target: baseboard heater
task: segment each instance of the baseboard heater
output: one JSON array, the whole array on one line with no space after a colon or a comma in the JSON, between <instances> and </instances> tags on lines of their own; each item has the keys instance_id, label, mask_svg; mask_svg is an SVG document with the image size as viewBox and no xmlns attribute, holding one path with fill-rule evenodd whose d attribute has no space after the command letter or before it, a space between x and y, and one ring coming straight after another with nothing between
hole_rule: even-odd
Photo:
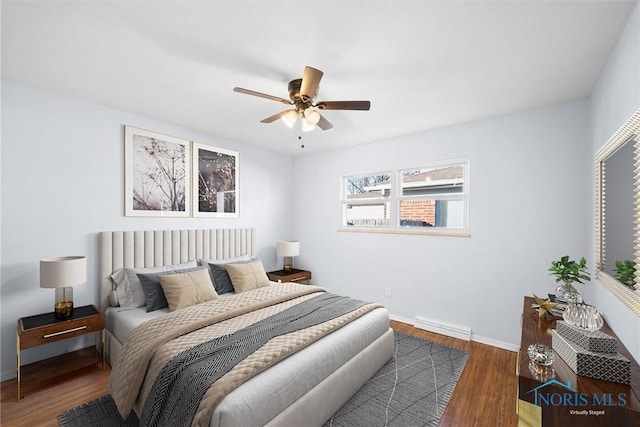
<instances>
[{"instance_id":1,"label":"baseboard heater","mask_svg":"<svg viewBox=\"0 0 640 427\"><path fill-rule=\"evenodd\" d=\"M457 326L444 323L438 322L420 317L415 318L414 326L417 328L444 335L468 341L471 341L471 328Z\"/></svg>"}]
</instances>

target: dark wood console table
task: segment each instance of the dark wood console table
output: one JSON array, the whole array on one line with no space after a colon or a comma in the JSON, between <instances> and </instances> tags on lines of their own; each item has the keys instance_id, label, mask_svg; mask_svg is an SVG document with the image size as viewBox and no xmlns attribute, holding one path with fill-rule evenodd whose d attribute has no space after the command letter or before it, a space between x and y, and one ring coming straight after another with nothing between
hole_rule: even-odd
<instances>
[{"instance_id":1,"label":"dark wood console table","mask_svg":"<svg viewBox=\"0 0 640 427\"><path fill-rule=\"evenodd\" d=\"M555 427L575 425L584 426L620 427L625 426L640 426L640 367L625 347L618 340L618 352L631 360L631 386L577 375L557 353L552 367L554 374L553 379L564 384L570 384L575 394L556 383L546 385L538 390L557 395L556 404L535 406L535 389L547 383L552 378L546 373L530 369L530 360L527 354L528 345L536 343L544 344L550 347L552 342L551 331L555 326L555 320L548 313L539 318L537 309L530 308L535 299L525 296L522 319L522 335L516 370L518 377L518 393L517 410L519 417L519 426L536 426ZM602 331L612 336L618 337L605 322ZM593 394L599 397L596 403L608 402L604 405L594 403ZM560 398L565 400L558 404Z\"/></svg>"}]
</instances>

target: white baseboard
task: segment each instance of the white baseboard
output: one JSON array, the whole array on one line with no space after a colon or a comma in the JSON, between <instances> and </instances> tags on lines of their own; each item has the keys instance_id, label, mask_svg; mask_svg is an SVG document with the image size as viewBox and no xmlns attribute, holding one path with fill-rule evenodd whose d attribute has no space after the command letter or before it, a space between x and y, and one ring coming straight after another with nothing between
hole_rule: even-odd
<instances>
[{"instance_id":1,"label":"white baseboard","mask_svg":"<svg viewBox=\"0 0 640 427\"><path fill-rule=\"evenodd\" d=\"M518 352L520 348L519 345L498 340L488 337L472 334L471 333L470 341L476 342L487 345L503 349L510 351ZM412 325L421 329L426 329L416 324L416 320L401 316L390 314L390 319L396 321ZM460 337L453 335L446 330L442 330L437 332L442 335L449 336L456 338ZM466 337L461 339L469 341Z\"/></svg>"},{"instance_id":2,"label":"white baseboard","mask_svg":"<svg viewBox=\"0 0 640 427\"><path fill-rule=\"evenodd\" d=\"M471 336L472 332L470 327L454 325L420 317L416 317L413 325L418 328L460 339L467 341L471 341Z\"/></svg>"},{"instance_id":3,"label":"white baseboard","mask_svg":"<svg viewBox=\"0 0 640 427\"><path fill-rule=\"evenodd\" d=\"M402 316L392 315L394 314L389 314L390 319L396 321L408 324L413 325L413 319L407 318Z\"/></svg>"},{"instance_id":4,"label":"white baseboard","mask_svg":"<svg viewBox=\"0 0 640 427\"><path fill-rule=\"evenodd\" d=\"M487 337L474 335L473 334L472 341L488 345L506 350L515 352L519 352L520 349L519 345L502 341Z\"/></svg>"}]
</instances>

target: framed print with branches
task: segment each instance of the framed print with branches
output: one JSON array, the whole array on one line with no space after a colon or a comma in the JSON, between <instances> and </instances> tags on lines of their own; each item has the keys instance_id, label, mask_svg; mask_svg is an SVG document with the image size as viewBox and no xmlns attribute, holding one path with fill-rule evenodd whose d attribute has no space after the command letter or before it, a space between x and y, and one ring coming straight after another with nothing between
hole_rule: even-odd
<instances>
[{"instance_id":1,"label":"framed print with branches","mask_svg":"<svg viewBox=\"0 0 640 427\"><path fill-rule=\"evenodd\" d=\"M190 186L191 170L191 162L190 141L185 139L162 134L125 125L125 216L173 217L189 217L191 213L191 190Z\"/></svg>"},{"instance_id":2,"label":"framed print with branches","mask_svg":"<svg viewBox=\"0 0 640 427\"><path fill-rule=\"evenodd\" d=\"M193 142L193 153L192 178L193 217L210 217L233 218L239 217L239 191L238 187L239 163L239 153L233 151Z\"/></svg>"}]
</instances>

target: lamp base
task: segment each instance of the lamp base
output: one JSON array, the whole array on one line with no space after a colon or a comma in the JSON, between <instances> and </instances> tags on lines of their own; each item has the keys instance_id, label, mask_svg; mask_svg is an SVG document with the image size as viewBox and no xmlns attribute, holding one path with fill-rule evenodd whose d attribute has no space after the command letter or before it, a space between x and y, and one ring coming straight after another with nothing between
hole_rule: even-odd
<instances>
[{"instance_id":1,"label":"lamp base","mask_svg":"<svg viewBox=\"0 0 640 427\"><path fill-rule=\"evenodd\" d=\"M283 270L286 272L292 272L293 270L293 257L287 256L285 256L283 260Z\"/></svg>"},{"instance_id":2,"label":"lamp base","mask_svg":"<svg viewBox=\"0 0 640 427\"><path fill-rule=\"evenodd\" d=\"M73 314L73 301L64 301L55 304L55 318L60 319L71 317Z\"/></svg>"},{"instance_id":3,"label":"lamp base","mask_svg":"<svg viewBox=\"0 0 640 427\"><path fill-rule=\"evenodd\" d=\"M73 294L72 287L62 287L60 288L56 288L54 310L55 318L60 319L71 317L73 314Z\"/></svg>"}]
</instances>

